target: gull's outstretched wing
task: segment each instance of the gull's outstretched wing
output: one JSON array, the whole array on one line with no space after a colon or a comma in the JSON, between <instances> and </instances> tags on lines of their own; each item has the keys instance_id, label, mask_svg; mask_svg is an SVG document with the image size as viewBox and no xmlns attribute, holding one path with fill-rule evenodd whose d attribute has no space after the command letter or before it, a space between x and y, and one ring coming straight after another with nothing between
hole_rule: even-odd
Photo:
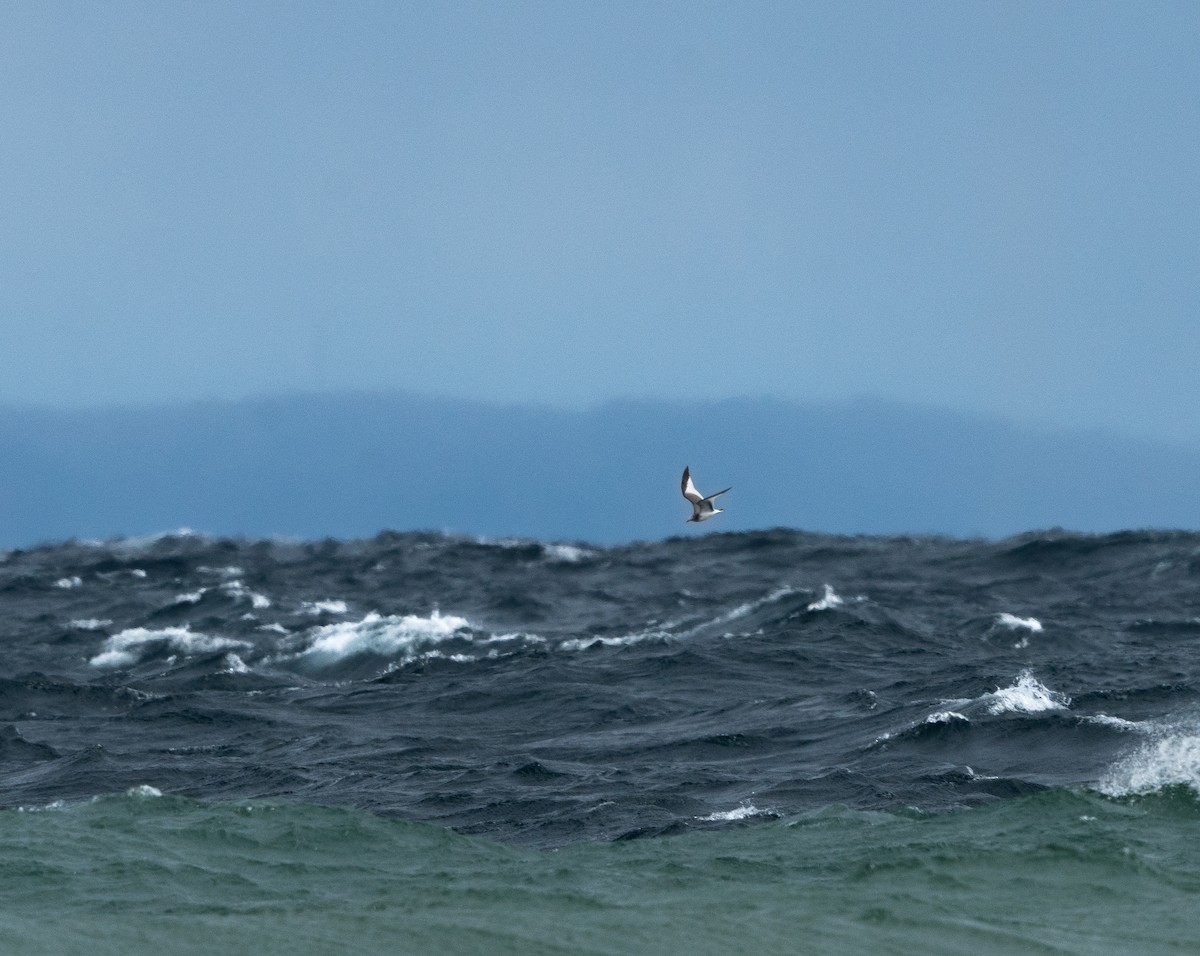
<instances>
[{"instance_id":1,"label":"gull's outstretched wing","mask_svg":"<svg viewBox=\"0 0 1200 956\"><path fill-rule=\"evenodd\" d=\"M696 506L703 500L703 496L697 490L691 478L689 467L685 467L682 478L681 484L683 497Z\"/></svg>"},{"instance_id":2,"label":"gull's outstretched wing","mask_svg":"<svg viewBox=\"0 0 1200 956\"><path fill-rule=\"evenodd\" d=\"M703 497L700 501L702 508L706 503L711 509L712 503L715 499L731 490L731 486L723 490L708 496Z\"/></svg>"}]
</instances>

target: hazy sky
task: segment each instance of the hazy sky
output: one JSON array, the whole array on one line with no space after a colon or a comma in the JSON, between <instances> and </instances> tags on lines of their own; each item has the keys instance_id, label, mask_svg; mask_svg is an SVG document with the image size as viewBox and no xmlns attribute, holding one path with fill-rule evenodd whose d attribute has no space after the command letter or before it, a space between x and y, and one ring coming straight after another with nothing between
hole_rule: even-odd
<instances>
[{"instance_id":1,"label":"hazy sky","mask_svg":"<svg viewBox=\"0 0 1200 956\"><path fill-rule=\"evenodd\" d=\"M0 402L75 405L170 401L288 391L392 388L510 401L576 405L617 397L765 395L817 401L869 394L1038 422L1099 426L1200 444L1200 11L1195 2L680 3L548 2L55 2L11 0L0 6Z\"/></svg>"}]
</instances>

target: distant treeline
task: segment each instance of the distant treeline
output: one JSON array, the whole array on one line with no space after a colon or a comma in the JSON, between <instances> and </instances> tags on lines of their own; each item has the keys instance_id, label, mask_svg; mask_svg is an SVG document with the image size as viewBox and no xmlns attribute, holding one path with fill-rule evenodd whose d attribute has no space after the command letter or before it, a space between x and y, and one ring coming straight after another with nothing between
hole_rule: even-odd
<instances>
[{"instance_id":1,"label":"distant treeline","mask_svg":"<svg viewBox=\"0 0 1200 956\"><path fill-rule=\"evenodd\" d=\"M1200 452L1101 433L1024 430L989 419L869 400L823 406L750 399L691 405L647 400L617 402L582 411L497 405L396 394L351 394L200 403L182 406L74 411L0 408L0 547L16 547L60 539L139 534L184 526L222 536L365 537L385 528L445 530L470 534L611 542L772 526L850 533L928 533L995 536L1055 526L1090 532L1142 527L1197 528ZM727 512L700 529L683 523L690 510L679 494L679 475L689 464L702 491L734 486L723 502Z\"/></svg>"}]
</instances>

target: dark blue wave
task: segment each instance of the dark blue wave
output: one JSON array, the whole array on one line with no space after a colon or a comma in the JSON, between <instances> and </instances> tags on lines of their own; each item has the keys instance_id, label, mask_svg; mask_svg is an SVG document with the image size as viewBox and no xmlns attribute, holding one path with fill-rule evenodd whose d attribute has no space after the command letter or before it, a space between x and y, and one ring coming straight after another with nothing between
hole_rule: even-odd
<instances>
[{"instance_id":1,"label":"dark blue wave","mask_svg":"<svg viewBox=\"0 0 1200 956\"><path fill-rule=\"evenodd\" d=\"M87 798L143 784L193 799L280 798L358 807L507 839L549 844L740 824L737 808L753 804L757 820L836 804L864 809L946 810L1057 787L1095 787L1117 796L1200 789L1190 750L1200 732L1198 535L1143 531L1093 536L1048 532L997 542L929 538L838 537L775 529L605 547L387 532L366 541L255 541L182 534L97 543L69 542L10 553L0 563L1 637L7 676L0 680L0 803L10 806Z\"/></svg>"}]
</instances>

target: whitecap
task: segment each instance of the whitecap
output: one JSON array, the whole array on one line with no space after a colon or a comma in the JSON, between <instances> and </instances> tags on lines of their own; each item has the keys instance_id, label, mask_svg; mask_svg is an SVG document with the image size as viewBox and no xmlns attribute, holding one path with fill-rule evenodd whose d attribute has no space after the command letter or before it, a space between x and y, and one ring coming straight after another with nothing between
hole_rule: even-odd
<instances>
[{"instance_id":1,"label":"whitecap","mask_svg":"<svg viewBox=\"0 0 1200 956\"><path fill-rule=\"evenodd\" d=\"M1012 646L1017 649L1024 649L1029 647L1029 638L1031 634L1040 633L1044 630L1040 621L1033 617L1021 618L1006 611L997 615L988 635L994 633L997 629L1002 628L1011 631L1024 631L1020 639Z\"/></svg>"},{"instance_id":2,"label":"whitecap","mask_svg":"<svg viewBox=\"0 0 1200 956\"><path fill-rule=\"evenodd\" d=\"M586 650L595 646L616 647L633 645L648 641L658 641L663 642L672 640L674 636L664 631L650 631L615 637L606 637L598 636L568 639L561 642L558 646L561 651L577 651Z\"/></svg>"},{"instance_id":3,"label":"whitecap","mask_svg":"<svg viewBox=\"0 0 1200 956\"><path fill-rule=\"evenodd\" d=\"M967 716L956 711L947 710L932 713L918 723L910 724L902 730L895 733L885 732L874 739L871 746L874 747L887 744L893 739L907 735L916 728L925 725L938 725L969 724L970 720ZM964 700L957 703L969 703Z\"/></svg>"},{"instance_id":4,"label":"whitecap","mask_svg":"<svg viewBox=\"0 0 1200 956\"><path fill-rule=\"evenodd\" d=\"M844 604L844 599L840 597L827 582L824 586L824 595L820 600L810 603L807 607L807 611L814 612L828 610L840 606Z\"/></svg>"},{"instance_id":5,"label":"whitecap","mask_svg":"<svg viewBox=\"0 0 1200 956\"><path fill-rule=\"evenodd\" d=\"M492 538L485 536L474 536L472 540L479 546L509 550L514 549L528 549L545 546L531 539L511 537L497 538ZM450 533L443 533L447 540L460 540L457 535Z\"/></svg>"},{"instance_id":6,"label":"whitecap","mask_svg":"<svg viewBox=\"0 0 1200 956\"><path fill-rule=\"evenodd\" d=\"M86 631L97 631L102 630L112 625L113 621L108 619L77 619L69 621L69 626L74 629Z\"/></svg>"},{"instance_id":7,"label":"whitecap","mask_svg":"<svg viewBox=\"0 0 1200 956\"><path fill-rule=\"evenodd\" d=\"M963 714L955 711L940 711L929 715L925 718L924 723L929 724L949 724L956 721L960 721L969 723L969 718Z\"/></svg>"},{"instance_id":8,"label":"whitecap","mask_svg":"<svg viewBox=\"0 0 1200 956\"><path fill-rule=\"evenodd\" d=\"M763 597L736 607L715 619L712 624L726 623L745 616L762 607L775 602L786 596L797 593L793 587L785 585L776 589ZM842 603L839 597L837 603ZM814 609L811 604L809 610Z\"/></svg>"},{"instance_id":9,"label":"whitecap","mask_svg":"<svg viewBox=\"0 0 1200 956\"><path fill-rule=\"evenodd\" d=\"M339 600L324 600L326 601L302 602L301 607L301 612L313 616L318 616L325 613L340 615L347 613L348 607L345 601Z\"/></svg>"},{"instance_id":10,"label":"whitecap","mask_svg":"<svg viewBox=\"0 0 1200 956\"><path fill-rule=\"evenodd\" d=\"M70 589L82 586L82 579L78 576L72 576L70 577L64 577L59 579L54 582L54 587L62 589Z\"/></svg>"},{"instance_id":11,"label":"whitecap","mask_svg":"<svg viewBox=\"0 0 1200 956\"><path fill-rule=\"evenodd\" d=\"M231 652L226 655L225 659L226 667L223 673L236 674L245 674L250 672L250 668L238 654Z\"/></svg>"},{"instance_id":12,"label":"whitecap","mask_svg":"<svg viewBox=\"0 0 1200 956\"><path fill-rule=\"evenodd\" d=\"M1043 631L1043 626L1040 621L1033 617L1021 618L1004 611L996 616L996 625L1012 630L1024 629L1032 633L1039 633Z\"/></svg>"},{"instance_id":13,"label":"whitecap","mask_svg":"<svg viewBox=\"0 0 1200 956\"><path fill-rule=\"evenodd\" d=\"M134 798L145 799L158 798L163 796L162 790L146 784L142 784L131 788L126 791L126 796Z\"/></svg>"},{"instance_id":14,"label":"whitecap","mask_svg":"<svg viewBox=\"0 0 1200 956\"><path fill-rule=\"evenodd\" d=\"M312 643L299 656L308 658L335 661L366 653L388 656L399 654L411 657L417 649L459 636L470 638L470 634L462 634L471 627L466 619L455 615L443 615L435 609L427 619L416 615L394 616L382 616L376 612L370 612L359 622L341 622L317 627L311 631Z\"/></svg>"},{"instance_id":15,"label":"whitecap","mask_svg":"<svg viewBox=\"0 0 1200 956\"><path fill-rule=\"evenodd\" d=\"M566 544L542 544L543 552L547 558L568 563L577 563L585 559L593 557L597 552L579 546Z\"/></svg>"},{"instance_id":16,"label":"whitecap","mask_svg":"<svg viewBox=\"0 0 1200 956\"><path fill-rule=\"evenodd\" d=\"M1119 730L1126 731L1138 731L1143 729L1143 725L1139 723L1122 718L1110 716L1105 714L1098 714L1081 717L1083 722L1106 726Z\"/></svg>"},{"instance_id":17,"label":"whitecap","mask_svg":"<svg viewBox=\"0 0 1200 956\"><path fill-rule=\"evenodd\" d=\"M220 585L220 589L234 599L249 599L254 609L264 609L271 606L271 601L265 596L249 589L239 580L233 580Z\"/></svg>"},{"instance_id":18,"label":"whitecap","mask_svg":"<svg viewBox=\"0 0 1200 956\"><path fill-rule=\"evenodd\" d=\"M244 648L250 646L242 641L191 632L188 626L171 627L155 630L139 627L124 630L110 637L104 642L102 651L89 661L90 666L102 668L128 666L137 662L145 650L156 645L165 646L178 653L189 655L233 648Z\"/></svg>"},{"instance_id":19,"label":"whitecap","mask_svg":"<svg viewBox=\"0 0 1200 956\"><path fill-rule=\"evenodd\" d=\"M548 644L547 639L536 634L525 632L514 632L497 635L493 635L480 639L474 639L474 643L485 644L499 644L516 642L522 644Z\"/></svg>"},{"instance_id":20,"label":"whitecap","mask_svg":"<svg viewBox=\"0 0 1200 956\"><path fill-rule=\"evenodd\" d=\"M538 542L532 539L511 537L495 538L484 536L474 536L471 540L481 546L508 550L519 549L529 549L540 548L541 557L554 561L574 563L597 556L598 551L581 546L572 544ZM451 540L455 540L457 536L447 533L446 537Z\"/></svg>"},{"instance_id":21,"label":"whitecap","mask_svg":"<svg viewBox=\"0 0 1200 956\"><path fill-rule=\"evenodd\" d=\"M446 654L438 650L431 650L419 655L413 660L424 662L439 660L444 660L459 664L476 663L480 658L468 654L458 653ZM388 669L389 674L399 669L399 665L393 664ZM491 656L497 656L493 650Z\"/></svg>"},{"instance_id":22,"label":"whitecap","mask_svg":"<svg viewBox=\"0 0 1200 956\"><path fill-rule=\"evenodd\" d=\"M1200 794L1200 726L1175 725L1161 728L1150 742L1118 760L1097 784L1098 791L1110 796L1142 795L1155 792L1166 786L1183 785Z\"/></svg>"},{"instance_id":23,"label":"whitecap","mask_svg":"<svg viewBox=\"0 0 1200 956\"><path fill-rule=\"evenodd\" d=\"M1036 713L1053 710L1066 709L1070 704L1070 698L1065 695L1052 691L1039 682L1029 670L1023 670L1018 676L1016 683L1012 687L1001 688L978 699L990 714L995 715L1006 713Z\"/></svg>"},{"instance_id":24,"label":"whitecap","mask_svg":"<svg viewBox=\"0 0 1200 956\"><path fill-rule=\"evenodd\" d=\"M703 822L731 822L743 820L757 816L776 816L775 812L761 810L751 803L743 801L738 807L727 811L720 811L704 816L695 818Z\"/></svg>"},{"instance_id":25,"label":"whitecap","mask_svg":"<svg viewBox=\"0 0 1200 956\"><path fill-rule=\"evenodd\" d=\"M39 806L23 805L17 807L17 812L22 813L33 813L62 810L67 808L66 800L61 799L57 799L48 804Z\"/></svg>"},{"instance_id":26,"label":"whitecap","mask_svg":"<svg viewBox=\"0 0 1200 956\"><path fill-rule=\"evenodd\" d=\"M1026 669L1020 672L1013 686L997 689L973 699L965 698L941 701L945 707L970 715L982 711L992 715L1000 715L1006 713L1035 713L1069 708L1071 701L1070 697L1047 688L1035 678L1030 670Z\"/></svg>"}]
</instances>

